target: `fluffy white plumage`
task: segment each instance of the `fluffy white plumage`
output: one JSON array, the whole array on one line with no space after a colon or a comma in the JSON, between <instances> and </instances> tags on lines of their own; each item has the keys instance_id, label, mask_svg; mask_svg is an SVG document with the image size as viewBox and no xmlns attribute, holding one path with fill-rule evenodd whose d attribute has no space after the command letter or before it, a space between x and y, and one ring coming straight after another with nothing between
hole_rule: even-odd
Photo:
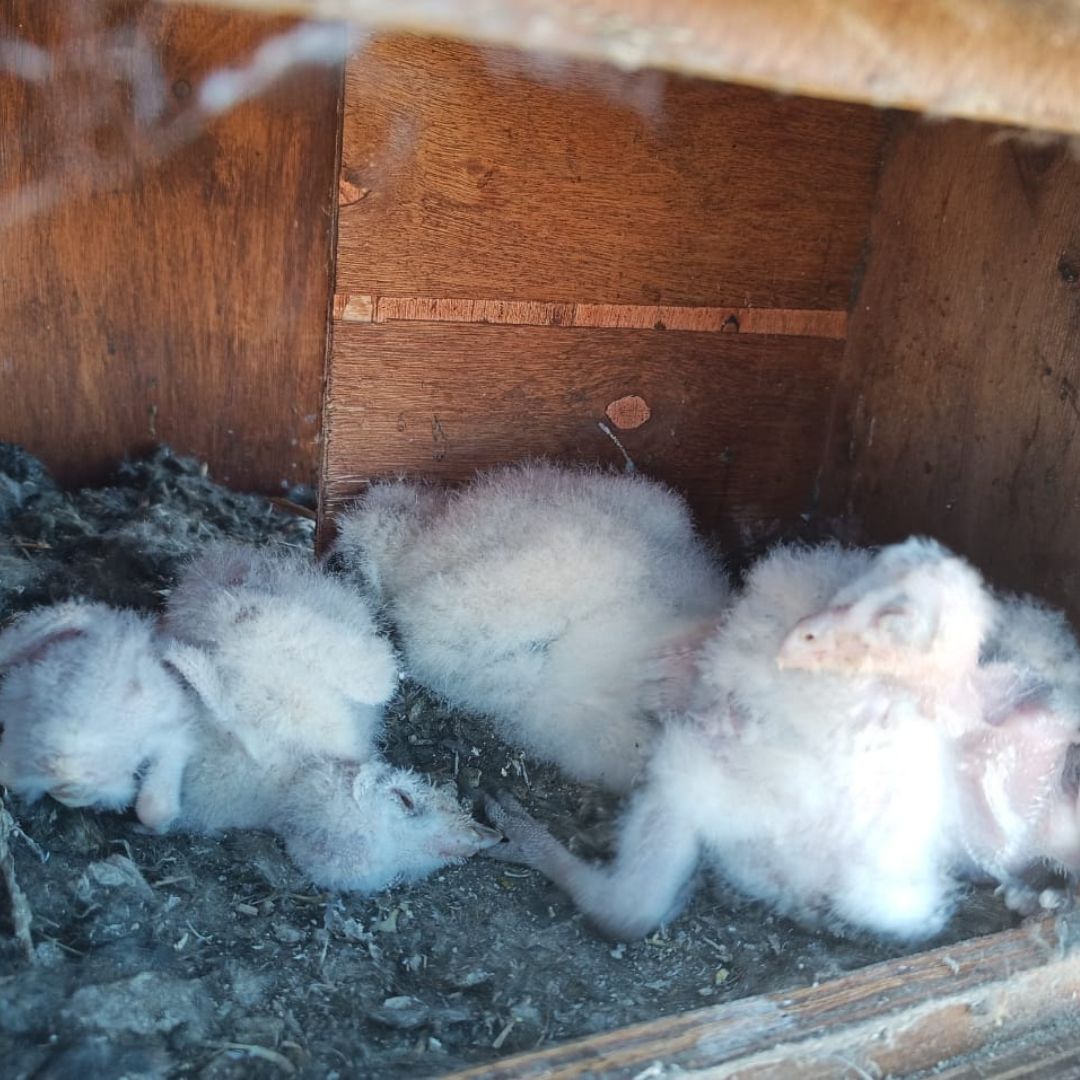
<instances>
[{"instance_id":1,"label":"fluffy white plumage","mask_svg":"<svg viewBox=\"0 0 1080 1080\"><path fill-rule=\"evenodd\" d=\"M113 610L102 604L73 601L34 610L18 618L0 636L0 725L0 783L31 799L47 793L70 806L125 807L135 801L140 820L159 828L179 813L181 776L194 747L192 724L195 707L160 662L158 636L152 620L133 612Z\"/></svg>"},{"instance_id":2,"label":"fluffy white plumage","mask_svg":"<svg viewBox=\"0 0 1080 1080\"><path fill-rule=\"evenodd\" d=\"M193 686L220 724L257 760L292 760L298 752L364 759L371 755L381 724L383 708L396 689L398 668L392 647L374 620L366 598L353 586L298 555L225 542L212 545L188 564L168 599L164 625L172 639L165 656Z\"/></svg>"},{"instance_id":3,"label":"fluffy white plumage","mask_svg":"<svg viewBox=\"0 0 1080 1080\"><path fill-rule=\"evenodd\" d=\"M317 884L329 888L372 892L399 882L415 881L448 864L458 862L500 841L501 835L464 813L455 795L447 788L438 788L416 774L375 759L364 763L327 760L310 762L284 790L286 794L276 812L274 823L295 863Z\"/></svg>"},{"instance_id":4,"label":"fluffy white plumage","mask_svg":"<svg viewBox=\"0 0 1080 1080\"><path fill-rule=\"evenodd\" d=\"M491 814L511 842L493 855L534 865L564 887L601 928L617 937L639 936L675 913L702 856L742 891L803 922L856 927L887 936L917 939L937 932L950 914L959 876L989 874L1007 886L1007 898L1019 907L1031 901L1017 877L1027 866L1045 859L1077 870L1076 792L1062 791L1061 774L1077 729L1076 713L1031 703L1031 671L1041 663L1044 678L1060 677L1062 655L1077 655L1063 622L1025 610L1031 625L999 634L1000 660L979 662L980 648L996 623L995 604L975 571L937 544L913 540L875 554L832 547L778 549L753 568L739 597L697 656L688 714L669 723L650 761L648 778L623 817L615 860L609 866L593 866L569 854L512 802L492 803Z\"/></svg>"},{"instance_id":5,"label":"fluffy white plumage","mask_svg":"<svg viewBox=\"0 0 1080 1080\"><path fill-rule=\"evenodd\" d=\"M702 633L702 623L715 617L729 597L726 582L694 532L686 504L670 488L642 478L532 463L483 473L466 488L453 492L404 481L377 483L339 520L338 552L383 601L398 630L409 674L453 703L491 717L505 738L562 767L571 775L625 791L640 774L655 731L657 656Z\"/></svg>"},{"instance_id":6,"label":"fluffy white plumage","mask_svg":"<svg viewBox=\"0 0 1080 1080\"><path fill-rule=\"evenodd\" d=\"M975 569L933 540L916 538L885 548L859 572L856 553L833 550L838 566L854 572L829 599L827 607L799 621L783 641L779 651L780 666L855 674L880 674L913 684L928 683L935 685L953 678L955 672L970 671L977 663L982 643L995 619L995 602Z\"/></svg>"},{"instance_id":7,"label":"fluffy white plumage","mask_svg":"<svg viewBox=\"0 0 1080 1080\"><path fill-rule=\"evenodd\" d=\"M984 661L1021 664L1064 699L1080 703L1080 647L1069 623L1064 614L1049 607L1033 597L1003 594L997 597L997 616L991 632L984 643Z\"/></svg>"},{"instance_id":8,"label":"fluffy white plumage","mask_svg":"<svg viewBox=\"0 0 1080 1080\"><path fill-rule=\"evenodd\" d=\"M499 840L499 834L470 818L453 795L409 770L396 769L375 754L360 762L322 755L302 756L291 762L252 759L234 737L211 724L201 728L198 746L184 777L183 811L174 828L210 834L231 828L269 829L281 837L292 860L316 886L338 890L370 892L423 877L440 867L460 861Z\"/></svg>"},{"instance_id":9,"label":"fluffy white plumage","mask_svg":"<svg viewBox=\"0 0 1080 1080\"><path fill-rule=\"evenodd\" d=\"M230 545L215 548L194 563L174 600L172 623L193 639L182 643L163 635L149 618L98 604L68 603L20 617L0 637L0 782L30 799L48 793L70 805L122 809L134 803L141 821L152 828L212 832L229 828L263 828L279 833L296 864L321 887L368 891L419 877L495 842L499 834L471 820L454 797L407 770L394 769L378 755L374 744L381 707L397 680L393 654L356 591L297 561ZM310 703L298 699L307 680L329 714L311 725ZM317 633L316 642L290 642L290 634ZM335 756L326 746L348 751Z\"/></svg>"},{"instance_id":10,"label":"fluffy white plumage","mask_svg":"<svg viewBox=\"0 0 1080 1080\"><path fill-rule=\"evenodd\" d=\"M984 643L977 681L986 724L966 734L960 748L962 791L974 826L968 830L967 848L975 869L1004 882L1009 904L1026 913L1065 902L1065 894L1039 893L1023 882L1023 874L1034 860L1076 876L1080 865L1080 646L1065 616L1029 596L997 595L995 622Z\"/></svg>"}]
</instances>

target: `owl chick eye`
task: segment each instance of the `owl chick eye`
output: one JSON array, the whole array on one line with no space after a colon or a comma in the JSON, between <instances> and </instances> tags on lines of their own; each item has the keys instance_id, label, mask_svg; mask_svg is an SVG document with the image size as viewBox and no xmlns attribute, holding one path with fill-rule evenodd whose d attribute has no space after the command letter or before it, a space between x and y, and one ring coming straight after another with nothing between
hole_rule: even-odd
<instances>
[{"instance_id":1,"label":"owl chick eye","mask_svg":"<svg viewBox=\"0 0 1080 1080\"><path fill-rule=\"evenodd\" d=\"M413 798L406 792L399 788L393 788L392 792L399 800L406 813L413 814L417 811Z\"/></svg>"}]
</instances>

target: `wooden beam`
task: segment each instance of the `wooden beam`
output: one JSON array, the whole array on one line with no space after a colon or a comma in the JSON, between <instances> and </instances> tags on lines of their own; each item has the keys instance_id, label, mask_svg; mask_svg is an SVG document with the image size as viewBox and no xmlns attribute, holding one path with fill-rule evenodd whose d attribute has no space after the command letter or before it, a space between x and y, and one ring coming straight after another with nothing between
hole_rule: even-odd
<instances>
[{"instance_id":1,"label":"wooden beam","mask_svg":"<svg viewBox=\"0 0 1080 1080\"><path fill-rule=\"evenodd\" d=\"M1028 127L1080 132L1080 4L1075 0L921 0L821 0L589 0L449 0L435 5L429 0L215 0L238 6L352 20L366 27L400 29L605 60L625 68L661 68L797 93Z\"/></svg>"},{"instance_id":2,"label":"wooden beam","mask_svg":"<svg viewBox=\"0 0 1080 1080\"><path fill-rule=\"evenodd\" d=\"M1076 994L1080 993L1080 954L1076 949L1078 916L1068 916L878 964L819 985L760 996L632 1026L454 1074L449 1080L578 1080L586 1077L612 1079L674 1075L722 1080L826 1080L840 1076L908 1076L993 1044L1019 1037L1074 1018Z\"/></svg>"}]
</instances>

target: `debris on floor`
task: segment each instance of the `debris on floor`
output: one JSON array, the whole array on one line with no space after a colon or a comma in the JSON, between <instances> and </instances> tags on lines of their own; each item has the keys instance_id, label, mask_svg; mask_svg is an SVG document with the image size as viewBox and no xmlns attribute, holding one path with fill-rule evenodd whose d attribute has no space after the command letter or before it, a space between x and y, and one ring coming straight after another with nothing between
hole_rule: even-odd
<instances>
[{"instance_id":1,"label":"debris on floor","mask_svg":"<svg viewBox=\"0 0 1080 1080\"><path fill-rule=\"evenodd\" d=\"M307 885L273 836L235 831L218 838L144 833L133 816L68 809L46 798L30 806L7 799L0 807L0 1055L6 1077L318 1077L435 1075L559 1041L747 995L804 985L911 950L804 930L717 890L701 890L677 922L641 942L615 943L596 936L561 893L536 874L479 857L420 882L371 897L323 894ZM145 610L159 608L181 562L207 541L224 537L313 548L313 521L279 501L230 492L215 484L200 465L161 449L146 460L123 464L110 486L69 493L59 490L36 460L0 444L0 620L33 606L77 595ZM618 804L497 741L483 721L450 710L408 683L389 710L385 750L390 761L456 783L464 800L503 786L585 855L604 854ZM940 943L999 930L1015 922L991 893L974 891Z\"/></svg>"}]
</instances>

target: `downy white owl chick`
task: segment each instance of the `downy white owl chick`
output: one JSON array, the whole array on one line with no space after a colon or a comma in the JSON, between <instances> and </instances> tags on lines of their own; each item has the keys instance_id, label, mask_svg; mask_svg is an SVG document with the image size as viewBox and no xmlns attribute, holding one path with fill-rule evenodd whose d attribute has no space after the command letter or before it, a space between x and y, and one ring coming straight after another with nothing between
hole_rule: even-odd
<instances>
[{"instance_id":1,"label":"downy white owl chick","mask_svg":"<svg viewBox=\"0 0 1080 1080\"><path fill-rule=\"evenodd\" d=\"M121 809L134 802L142 822L158 829L179 813L181 776L193 748L192 706L181 686L161 663L153 620L129 611L116 611L102 604L71 601L32 611L14 620L0 636L0 725L0 782L18 794L34 799L45 793L68 805Z\"/></svg>"},{"instance_id":2,"label":"downy white owl chick","mask_svg":"<svg viewBox=\"0 0 1080 1080\"><path fill-rule=\"evenodd\" d=\"M280 833L297 864L320 886L368 891L398 880L412 880L498 840L498 834L470 820L452 798L411 772L393 769L370 751L365 761L342 761L325 756L264 754L257 761L203 704L199 694L161 656L169 650L148 618L102 605L72 602L28 613L0 634L0 782L22 797L35 798L46 793L69 805L121 810L134 803L144 825L209 833L228 828L261 828Z\"/></svg>"},{"instance_id":3,"label":"downy white owl chick","mask_svg":"<svg viewBox=\"0 0 1080 1080\"><path fill-rule=\"evenodd\" d=\"M810 670L875 673L902 681L921 695L922 707L954 737L955 788L959 809L953 870L965 876L987 876L1002 883L1010 905L1032 911L1041 903L1061 904L1062 896L1034 897L1023 883L1025 872L1041 862L1075 875L1080 869L1080 823L1077 812L1080 723L1080 649L1065 618L1029 597L993 594L973 567L932 540L914 539L881 551L868 571L837 592L824 610L798 623L780 649L780 664Z\"/></svg>"},{"instance_id":4,"label":"downy white owl chick","mask_svg":"<svg viewBox=\"0 0 1080 1080\"><path fill-rule=\"evenodd\" d=\"M917 684L926 681L937 684L954 672L967 672L975 668L983 641L996 618L995 602L975 569L931 539L914 538L882 549L861 573L841 586L823 609L798 622L782 644L779 655L781 666L811 670L885 675ZM851 552L838 557L850 561Z\"/></svg>"},{"instance_id":5,"label":"downy white owl chick","mask_svg":"<svg viewBox=\"0 0 1080 1080\"><path fill-rule=\"evenodd\" d=\"M1000 594L996 597L997 616L983 647L983 662L1021 664L1056 693L1064 695L1075 703L1080 701L1080 651L1074 631L1063 613L1053 609L1031 596L1008 594Z\"/></svg>"},{"instance_id":6,"label":"downy white owl chick","mask_svg":"<svg viewBox=\"0 0 1080 1080\"><path fill-rule=\"evenodd\" d=\"M319 756L301 757L291 763L255 761L234 738L211 722L202 728L199 744L184 777L183 812L175 827L188 831L212 834L228 828L262 828L280 835L291 858L312 882L323 888L368 892L420 878L443 866L457 862L500 840L500 834L465 815L456 799L413 772L394 768L377 756L361 762Z\"/></svg>"},{"instance_id":7,"label":"downy white owl chick","mask_svg":"<svg viewBox=\"0 0 1080 1080\"><path fill-rule=\"evenodd\" d=\"M341 518L337 552L378 594L399 631L408 673L454 704L490 716L506 739L560 766L573 776L625 791L639 775L655 730L655 656L669 649L675 656L686 637L697 638L729 599L726 582L694 532L686 503L666 486L638 477L532 463L483 473L464 489L448 492L404 481L374 484Z\"/></svg>"},{"instance_id":8,"label":"downy white owl chick","mask_svg":"<svg viewBox=\"0 0 1080 1080\"><path fill-rule=\"evenodd\" d=\"M1007 903L1024 914L1072 903L1074 887L1040 892L1025 881L1026 871L1039 863L1064 872L1073 883L1080 872L1080 646L1064 615L1027 596L997 595L997 618L983 646L978 680L987 724L966 734L961 745L960 768L968 813L981 828L968 830L968 850L974 874L981 872L1003 883Z\"/></svg>"},{"instance_id":9,"label":"downy white owl chick","mask_svg":"<svg viewBox=\"0 0 1080 1080\"><path fill-rule=\"evenodd\" d=\"M287 785L273 822L294 862L319 886L340 890L376 891L395 884L419 879L446 865L458 862L500 841L502 836L465 813L454 796L416 774L377 760L359 763L325 759L306 763Z\"/></svg>"},{"instance_id":10,"label":"downy white owl chick","mask_svg":"<svg viewBox=\"0 0 1080 1080\"><path fill-rule=\"evenodd\" d=\"M535 866L568 891L585 913L613 937L639 936L676 913L702 858L740 890L803 922L858 928L910 940L940 931L952 909L959 877L988 872L1010 887L1019 868L1046 857L1062 862L1066 845L1057 831L1076 842L1075 797L1061 796L1070 721L1031 710L1023 672L979 667L979 639L969 628L994 622L986 597L944 550L904 545L875 554L832 547L779 549L756 565L730 612L698 654L693 709L668 723L650 761L648 776L623 818L615 859L607 866L591 865L567 852L511 800L490 804L491 817L510 841L490 854ZM893 570L903 566L902 580L926 558L918 587L897 588ZM961 627L955 638L937 631L946 621ZM791 642L811 625L814 642ZM938 655L951 656L960 669L936 662ZM949 610L949 604L970 602L969 611Z\"/></svg>"},{"instance_id":11,"label":"downy white owl chick","mask_svg":"<svg viewBox=\"0 0 1080 1080\"><path fill-rule=\"evenodd\" d=\"M354 585L330 575L305 557L228 542L212 545L187 565L168 599L164 626L173 639L166 657L194 687L211 713L256 759L293 758L297 752L363 759L371 754L381 723L383 708L397 686L397 661L390 643L375 622L368 603Z\"/></svg>"}]
</instances>

